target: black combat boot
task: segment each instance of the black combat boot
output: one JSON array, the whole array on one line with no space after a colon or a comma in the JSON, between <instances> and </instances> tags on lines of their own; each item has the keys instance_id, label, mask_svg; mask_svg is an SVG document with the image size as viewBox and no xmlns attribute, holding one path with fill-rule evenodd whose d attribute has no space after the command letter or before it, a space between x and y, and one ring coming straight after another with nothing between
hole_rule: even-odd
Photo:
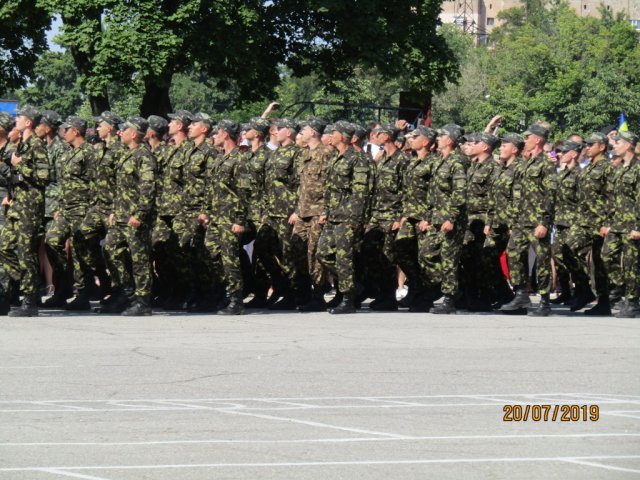
<instances>
[{"instance_id":1,"label":"black combat boot","mask_svg":"<svg viewBox=\"0 0 640 480\"><path fill-rule=\"evenodd\" d=\"M582 309L596 299L596 298L591 289L588 285L584 286L580 286L576 288L576 293L574 298L571 304L570 311L578 311Z\"/></svg>"},{"instance_id":2,"label":"black combat boot","mask_svg":"<svg viewBox=\"0 0 640 480\"><path fill-rule=\"evenodd\" d=\"M324 298L324 289L319 286L314 286L313 289L311 298L307 304L298 306L298 310L302 312L323 312L327 310L327 304Z\"/></svg>"},{"instance_id":3,"label":"black combat boot","mask_svg":"<svg viewBox=\"0 0 640 480\"><path fill-rule=\"evenodd\" d=\"M9 311L8 316L13 317L33 317L38 316L37 293L33 293L25 296L20 307L13 308Z\"/></svg>"},{"instance_id":4,"label":"black combat boot","mask_svg":"<svg viewBox=\"0 0 640 480\"><path fill-rule=\"evenodd\" d=\"M610 304L614 309L616 305L616 304L620 302L623 298L624 294L624 290L620 287L616 286L610 290L609 297Z\"/></svg>"},{"instance_id":5,"label":"black combat boot","mask_svg":"<svg viewBox=\"0 0 640 480\"><path fill-rule=\"evenodd\" d=\"M81 290L75 295L71 301L66 304L66 310L71 311L83 311L91 309L89 293L86 288Z\"/></svg>"},{"instance_id":6,"label":"black combat boot","mask_svg":"<svg viewBox=\"0 0 640 480\"><path fill-rule=\"evenodd\" d=\"M136 297L132 304L125 310L120 314L123 316L150 316L152 313L152 309L150 303L150 299L147 297Z\"/></svg>"},{"instance_id":7,"label":"black combat boot","mask_svg":"<svg viewBox=\"0 0 640 480\"><path fill-rule=\"evenodd\" d=\"M551 305L548 292L547 294L542 295L539 303L536 308L528 312L528 316L544 317L549 316L551 312Z\"/></svg>"},{"instance_id":8,"label":"black combat boot","mask_svg":"<svg viewBox=\"0 0 640 480\"><path fill-rule=\"evenodd\" d=\"M241 315L245 313L244 310L243 300L241 291L237 292L232 292L230 295L230 300L228 305L217 312L217 315Z\"/></svg>"},{"instance_id":9,"label":"black combat boot","mask_svg":"<svg viewBox=\"0 0 640 480\"><path fill-rule=\"evenodd\" d=\"M616 318L635 318L640 316L640 304L637 298L635 299L627 300L627 301L620 311L616 314Z\"/></svg>"},{"instance_id":10,"label":"black combat boot","mask_svg":"<svg viewBox=\"0 0 640 480\"><path fill-rule=\"evenodd\" d=\"M335 307L328 310L330 314L347 314L356 313L356 310L353 292L342 294L342 299L339 305ZM339 296L337 292L336 297Z\"/></svg>"},{"instance_id":11,"label":"black combat boot","mask_svg":"<svg viewBox=\"0 0 640 480\"><path fill-rule=\"evenodd\" d=\"M257 309L266 308L267 302L267 298L266 294L255 293L251 300L244 304L244 307L248 309Z\"/></svg>"},{"instance_id":12,"label":"black combat boot","mask_svg":"<svg viewBox=\"0 0 640 480\"><path fill-rule=\"evenodd\" d=\"M610 303L608 295L599 296L597 304L593 307L585 311L584 314L588 316L611 316L612 312L611 311Z\"/></svg>"},{"instance_id":13,"label":"black combat boot","mask_svg":"<svg viewBox=\"0 0 640 480\"><path fill-rule=\"evenodd\" d=\"M442 303L434 306L430 311L430 313L437 314L455 314L456 312L455 300L453 295L445 294Z\"/></svg>"},{"instance_id":14,"label":"black combat boot","mask_svg":"<svg viewBox=\"0 0 640 480\"><path fill-rule=\"evenodd\" d=\"M272 304L267 307L270 310L276 310L289 311L296 310L296 291L290 287L285 290L283 295L281 299Z\"/></svg>"},{"instance_id":15,"label":"black combat boot","mask_svg":"<svg viewBox=\"0 0 640 480\"><path fill-rule=\"evenodd\" d=\"M121 313L127 309L130 305L131 301L130 297L133 295L133 290L129 288L117 287L113 289L112 294L109 298L98 310L99 313Z\"/></svg>"},{"instance_id":16,"label":"black combat boot","mask_svg":"<svg viewBox=\"0 0 640 480\"><path fill-rule=\"evenodd\" d=\"M505 304L500 307L500 311L510 312L515 311L529 307L531 304L526 286L522 286L517 289L514 299L509 302Z\"/></svg>"},{"instance_id":17,"label":"black combat boot","mask_svg":"<svg viewBox=\"0 0 640 480\"><path fill-rule=\"evenodd\" d=\"M336 293L332 300L330 300L327 304L327 309L331 309L335 308L342 303L343 299L343 295L340 291L336 291Z\"/></svg>"},{"instance_id":18,"label":"black combat boot","mask_svg":"<svg viewBox=\"0 0 640 480\"><path fill-rule=\"evenodd\" d=\"M398 311L398 303L395 296L395 289L384 289L376 299L370 304L369 309L376 311Z\"/></svg>"}]
</instances>

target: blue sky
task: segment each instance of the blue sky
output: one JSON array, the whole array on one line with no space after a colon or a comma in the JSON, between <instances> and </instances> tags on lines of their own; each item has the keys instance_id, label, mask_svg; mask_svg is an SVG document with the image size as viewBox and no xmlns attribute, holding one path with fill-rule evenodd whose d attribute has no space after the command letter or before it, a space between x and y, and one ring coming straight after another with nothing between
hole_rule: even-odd
<instances>
[{"instance_id":1,"label":"blue sky","mask_svg":"<svg viewBox=\"0 0 640 480\"><path fill-rule=\"evenodd\" d=\"M62 23L60 16L56 16L53 21L51 27L47 33L47 40L50 50L55 51L62 51L63 49L59 46L53 42L53 38L58 34Z\"/></svg>"}]
</instances>

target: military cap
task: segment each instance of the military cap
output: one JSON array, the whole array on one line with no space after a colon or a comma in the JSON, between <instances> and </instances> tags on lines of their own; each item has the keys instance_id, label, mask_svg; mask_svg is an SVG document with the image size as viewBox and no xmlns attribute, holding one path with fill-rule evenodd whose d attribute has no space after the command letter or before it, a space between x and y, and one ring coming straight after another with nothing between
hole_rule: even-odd
<instances>
[{"instance_id":1,"label":"military cap","mask_svg":"<svg viewBox=\"0 0 640 480\"><path fill-rule=\"evenodd\" d=\"M504 134L501 138L502 143L509 143L515 146L520 150L523 148L525 141L523 137L516 133L511 132Z\"/></svg>"},{"instance_id":2,"label":"military cap","mask_svg":"<svg viewBox=\"0 0 640 480\"><path fill-rule=\"evenodd\" d=\"M327 124L323 133L324 134L330 134L335 130L334 125L335 124Z\"/></svg>"},{"instance_id":3,"label":"military cap","mask_svg":"<svg viewBox=\"0 0 640 480\"><path fill-rule=\"evenodd\" d=\"M580 143L570 140L565 140L558 150L559 152L564 153L571 151L579 152L582 150L582 146Z\"/></svg>"},{"instance_id":4,"label":"military cap","mask_svg":"<svg viewBox=\"0 0 640 480\"><path fill-rule=\"evenodd\" d=\"M355 130L353 124L344 120L340 120L336 122L331 126L331 131L337 131L343 135L349 137L353 136Z\"/></svg>"},{"instance_id":5,"label":"military cap","mask_svg":"<svg viewBox=\"0 0 640 480\"><path fill-rule=\"evenodd\" d=\"M41 116L41 112L33 106L29 105L25 105L16 111L16 116L24 116L32 120L34 124L38 124L40 120Z\"/></svg>"},{"instance_id":6,"label":"military cap","mask_svg":"<svg viewBox=\"0 0 640 480\"><path fill-rule=\"evenodd\" d=\"M268 120L261 117L254 117L247 123L248 129L253 129L266 136L268 133L270 128L270 124Z\"/></svg>"},{"instance_id":7,"label":"military cap","mask_svg":"<svg viewBox=\"0 0 640 480\"><path fill-rule=\"evenodd\" d=\"M44 124L55 130L61 125L62 119L58 113L54 111L50 110L43 110L41 118L39 123Z\"/></svg>"},{"instance_id":8,"label":"military cap","mask_svg":"<svg viewBox=\"0 0 640 480\"><path fill-rule=\"evenodd\" d=\"M203 112L199 112L195 114L194 114L191 119L192 123L199 122L200 122L206 125L207 125L210 129L214 122L214 121L211 116Z\"/></svg>"},{"instance_id":9,"label":"military cap","mask_svg":"<svg viewBox=\"0 0 640 480\"><path fill-rule=\"evenodd\" d=\"M397 128L394 124L390 123L383 123L378 127L374 129L374 132L379 133L384 133L389 135L392 139L392 140L396 140L397 139L399 134L400 134L400 129Z\"/></svg>"},{"instance_id":10,"label":"military cap","mask_svg":"<svg viewBox=\"0 0 640 480\"><path fill-rule=\"evenodd\" d=\"M120 125L120 129L123 130L130 128L134 129L137 132L143 135L145 134L149 126L147 120L142 117L136 116L130 116L124 123Z\"/></svg>"},{"instance_id":11,"label":"military cap","mask_svg":"<svg viewBox=\"0 0 640 480\"><path fill-rule=\"evenodd\" d=\"M615 137L615 140L624 140L628 142L633 145L636 145L638 142L638 136L634 133L630 131L618 131L618 132Z\"/></svg>"},{"instance_id":12,"label":"military cap","mask_svg":"<svg viewBox=\"0 0 640 480\"><path fill-rule=\"evenodd\" d=\"M107 123L113 127L117 127L120 123L124 123L123 122L122 118L117 114L110 111L103 111L99 116L93 117L94 121L98 123L103 122Z\"/></svg>"},{"instance_id":13,"label":"military cap","mask_svg":"<svg viewBox=\"0 0 640 480\"><path fill-rule=\"evenodd\" d=\"M87 122L83 118L76 116L68 116L65 121L60 127L64 129L73 128L78 130L82 134L86 133L87 126Z\"/></svg>"},{"instance_id":14,"label":"military cap","mask_svg":"<svg viewBox=\"0 0 640 480\"><path fill-rule=\"evenodd\" d=\"M322 135L328 123L323 119L313 116L300 123L300 128L307 126L314 130L319 134Z\"/></svg>"},{"instance_id":15,"label":"military cap","mask_svg":"<svg viewBox=\"0 0 640 480\"><path fill-rule=\"evenodd\" d=\"M180 122L185 126L187 126L191 123L193 115L188 111L184 110L177 110L176 112L168 114L168 117L172 120L176 120Z\"/></svg>"},{"instance_id":16,"label":"military cap","mask_svg":"<svg viewBox=\"0 0 640 480\"><path fill-rule=\"evenodd\" d=\"M230 119L223 119L218 123L217 128L218 130L222 130L228 133L231 137L236 138L240 132L240 125L236 122Z\"/></svg>"},{"instance_id":17,"label":"military cap","mask_svg":"<svg viewBox=\"0 0 640 480\"><path fill-rule=\"evenodd\" d=\"M299 129L299 124L294 119L286 118L281 118L277 123L277 125L278 129L287 128L296 131Z\"/></svg>"},{"instance_id":18,"label":"military cap","mask_svg":"<svg viewBox=\"0 0 640 480\"><path fill-rule=\"evenodd\" d=\"M357 124L354 124L355 130L353 135L359 139L361 139L367 137L370 131L368 128Z\"/></svg>"},{"instance_id":19,"label":"military cap","mask_svg":"<svg viewBox=\"0 0 640 480\"><path fill-rule=\"evenodd\" d=\"M8 132L8 131L12 129L15 124L15 118L10 114L6 112L0 112L0 128Z\"/></svg>"},{"instance_id":20,"label":"military cap","mask_svg":"<svg viewBox=\"0 0 640 480\"><path fill-rule=\"evenodd\" d=\"M160 135L164 135L168 129L168 123L166 119L160 116L156 115L150 115L147 119L148 124L150 129L151 129Z\"/></svg>"},{"instance_id":21,"label":"military cap","mask_svg":"<svg viewBox=\"0 0 640 480\"><path fill-rule=\"evenodd\" d=\"M597 143L603 144L607 144L608 142L608 138L605 134L598 132L593 132L595 133L591 133L586 139L585 142L587 145L591 145Z\"/></svg>"},{"instance_id":22,"label":"military cap","mask_svg":"<svg viewBox=\"0 0 640 480\"><path fill-rule=\"evenodd\" d=\"M536 123L529 126L523 134L524 138L525 137L532 134L542 138L546 140L549 134L549 130L541 125Z\"/></svg>"},{"instance_id":23,"label":"military cap","mask_svg":"<svg viewBox=\"0 0 640 480\"><path fill-rule=\"evenodd\" d=\"M493 150L500 141L500 139L494 135L484 132L480 132L476 134L476 142L480 142L484 143L490 147Z\"/></svg>"},{"instance_id":24,"label":"military cap","mask_svg":"<svg viewBox=\"0 0 640 480\"><path fill-rule=\"evenodd\" d=\"M432 141L436 138L437 134L435 130L432 129L423 125L420 125L406 135L409 137L423 136Z\"/></svg>"},{"instance_id":25,"label":"military cap","mask_svg":"<svg viewBox=\"0 0 640 480\"><path fill-rule=\"evenodd\" d=\"M464 134L464 130L459 125L453 124L447 124L436 130L438 135L445 135L449 137L453 142L458 142Z\"/></svg>"},{"instance_id":26,"label":"military cap","mask_svg":"<svg viewBox=\"0 0 640 480\"><path fill-rule=\"evenodd\" d=\"M467 142L471 143L480 141L479 140L478 136L480 135L476 132L471 132L463 135L459 139L461 143L465 143Z\"/></svg>"}]
</instances>

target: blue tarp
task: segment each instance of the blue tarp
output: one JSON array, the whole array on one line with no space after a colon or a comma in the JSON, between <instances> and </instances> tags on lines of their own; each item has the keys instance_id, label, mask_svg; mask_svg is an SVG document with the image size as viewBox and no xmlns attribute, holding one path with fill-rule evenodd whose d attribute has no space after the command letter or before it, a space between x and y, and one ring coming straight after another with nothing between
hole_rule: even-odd
<instances>
[{"instance_id":1,"label":"blue tarp","mask_svg":"<svg viewBox=\"0 0 640 480\"><path fill-rule=\"evenodd\" d=\"M18 105L18 102L15 100L0 100L0 111L7 112L15 116Z\"/></svg>"}]
</instances>

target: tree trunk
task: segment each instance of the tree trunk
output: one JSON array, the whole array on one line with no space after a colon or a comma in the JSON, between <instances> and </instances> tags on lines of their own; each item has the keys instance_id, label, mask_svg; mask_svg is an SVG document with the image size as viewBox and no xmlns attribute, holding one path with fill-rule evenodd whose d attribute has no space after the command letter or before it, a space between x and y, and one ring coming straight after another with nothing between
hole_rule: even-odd
<instances>
[{"instance_id":1,"label":"tree trunk","mask_svg":"<svg viewBox=\"0 0 640 480\"><path fill-rule=\"evenodd\" d=\"M152 114L166 117L169 113L173 112L169 93L172 77L172 73L166 73L159 77L155 76L145 78L145 92L142 100L141 111L142 116L147 117Z\"/></svg>"}]
</instances>

